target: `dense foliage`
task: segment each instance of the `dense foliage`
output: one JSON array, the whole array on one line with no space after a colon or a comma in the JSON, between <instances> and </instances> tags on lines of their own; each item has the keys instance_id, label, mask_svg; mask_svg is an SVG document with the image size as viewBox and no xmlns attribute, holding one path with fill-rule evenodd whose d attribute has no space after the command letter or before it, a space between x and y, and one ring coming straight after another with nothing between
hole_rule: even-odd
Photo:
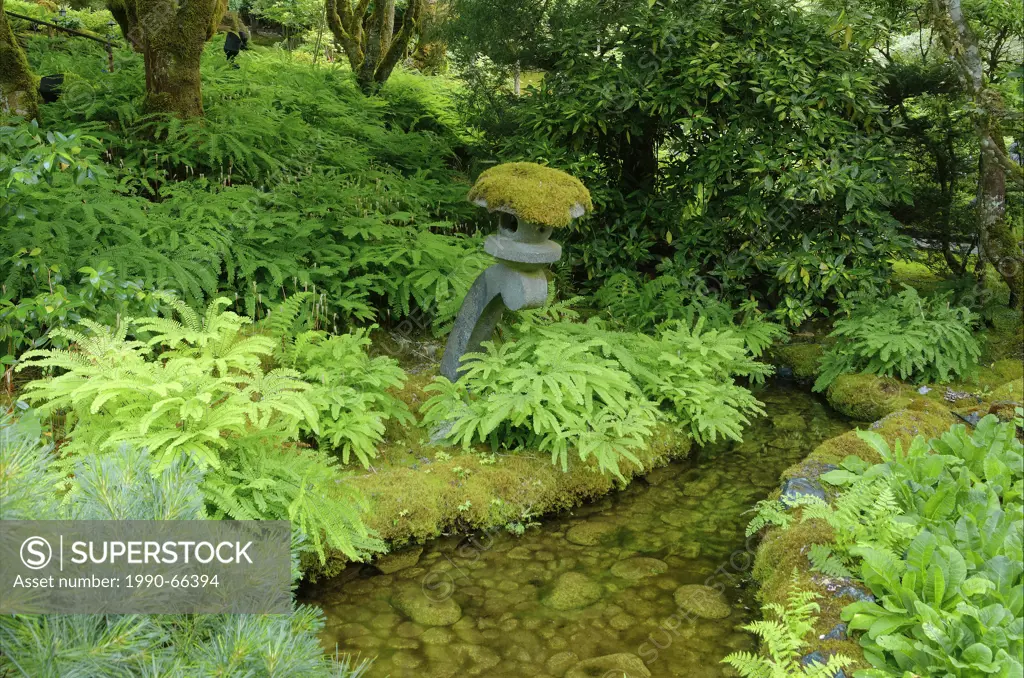
<instances>
[{"instance_id":1,"label":"dense foliage","mask_svg":"<svg viewBox=\"0 0 1024 678\"><path fill-rule=\"evenodd\" d=\"M347 659L339 663L325 657L316 634L323 625L323 613L315 607L297 606L291 615L7 615L0 616L0 672L46 678L73 676L108 678L149 675L174 677L228 675L295 676L356 678L365 672L366 662L356 667ZM62 501L57 491L65 475L55 466L53 449L39 441L40 425L29 415L16 422L5 416L0 422L0 515L4 520L77 519L100 520L197 520L206 518L199 488L204 476L196 465L182 458L153 476L147 471L154 466L148 454L123 447L102 457L86 456L75 459L76 490Z\"/></svg>"},{"instance_id":2,"label":"dense foliage","mask_svg":"<svg viewBox=\"0 0 1024 678\"><path fill-rule=\"evenodd\" d=\"M1021 419L1002 423L992 414L981 420L972 433L960 424L930 443L918 436L905 451L898 442L892 450L876 432L863 431L858 434L883 458L873 466L851 455L839 469L822 474L822 480L840 489L834 506L810 495L789 502L802 508L800 520L825 520L835 533L835 542L812 545L808 555L815 569L832 577L856 577L870 589L876 600L853 602L841 614L851 630L861 632L860 642L873 669L856 672L860 678L906 675L1011 676L1021 673L1024 566L1021 549L1024 538L1024 446L1015 434ZM764 502L753 529L769 523L788 524L792 518L775 502Z\"/></svg>"},{"instance_id":3,"label":"dense foliage","mask_svg":"<svg viewBox=\"0 0 1024 678\"><path fill-rule=\"evenodd\" d=\"M824 477L858 492L865 485L875 485L876 496L889 491L906 532L887 544L881 539L861 540L847 549L859 566L859 575L876 596L878 603L857 602L843 610L851 629L864 632L861 641L866 656L879 670L866 675L879 676L899 675L908 670L927 675L1017 675L1024 669L1019 661L1024 647L1021 619L1024 612L1022 545L1024 541L1024 506L1021 489L1024 485L1024 448L1015 435L1015 425L989 416L970 435L961 424L930 444L918 437L907 450L891 449L877 435L861 434L883 458L882 464L871 467L852 458L843 471Z\"/></svg>"},{"instance_id":4,"label":"dense foliage","mask_svg":"<svg viewBox=\"0 0 1024 678\"><path fill-rule=\"evenodd\" d=\"M877 300L864 300L855 306L848 317L837 320L830 336L836 340L834 346L822 357L820 373L814 385L815 390L823 390L841 374L856 372L898 377L907 381L941 383L966 374L976 364L981 351L972 331L976 318L969 308L951 305L948 296L920 297L914 288L908 287L897 295Z\"/></svg>"},{"instance_id":5,"label":"dense foliage","mask_svg":"<svg viewBox=\"0 0 1024 678\"><path fill-rule=\"evenodd\" d=\"M596 279L622 269L650 270L662 257L720 280L724 286L742 285L777 307L780 318L797 324L822 304L884 277L888 259L903 245L885 208L907 196L888 160L891 150L865 53L836 43L833 26L824 19L771 2L659 3L629 3L624 18L610 12L607 21L581 22L554 34L556 65L540 87L515 102L508 124L493 128L498 153L506 157L546 157L584 178L598 206L596 218L583 225L572 243L570 264ZM601 46L595 51L569 49L569 43ZM510 134L514 126L528 134Z\"/></svg>"},{"instance_id":6,"label":"dense foliage","mask_svg":"<svg viewBox=\"0 0 1024 678\"><path fill-rule=\"evenodd\" d=\"M1015 0L503 0L79 0L60 14L50 1L2 0L2 7L109 40L109 47L12 19L0 29L0 410L35 407L16 424L0 421L0 507L5 518L286 519L296 528L295 560L362 559L383 549L351 476L410 458L409 487L446 442L477 452L542 451L562 470L573 462L620 479L669 426L702 444L742 439L744 426L765 410L748 388L773 373L760 359L788 336L828 333L816 388L824 391L841 374L861 372L939 384L967 376L980 361L979 326L1018 320L1024 289L1022 136L1024 21ZM1011 425L984 418L972 434L959 427L937 440L892 450L868 434L884 463L872 467L853 458L823 477L835 487L835 501L762 502L751 529L813 519L835 532L834 542L811 544L806 555L819 576L859 578L877 597L844 613L875 668L858 675L1010 676L1022 672L1021 446ZM363 670L324 660L316 641L320 614L300 606L284 617L6 617L0 620L0 671L44 676L193 675L348 676ZM524 196L495 163L534 162L532 175L570 176L573 221L547 215L565 254L551 269L549 305L510 316L455 383L431 375L434 353L476 276L495 261L480 246L496 221L465 199L482 174L493 205L544 205L555 186ZM733 655L729 663L742 675L834 675L848 662L803 666L799 656L817 611L811 596L796 591L769 619L746 627L765 641L762 655ZM893 266L924 263L927 283L892 295ZM227 60L225 34L244 22L255 25L249 49ZM58 101L39 106L34 86L38 75L63 76ZM416 367L381 354L392 346L417 346Z\"/></svg>"},{"instance_id":7,"label":"dense foliage","mask_svg":"<svg viewBox=\"0 0 1024 678\"><path fill-rule=\"evenodd\" d=\"M127 319L114 329L83 320L83 331L59 329L53 332L74 344L74 350L50 349L26 352L19 367L59 371L56 376L27 383L24 396L44 417L63 412L65 428L61 464L66 470L84 455L112 453L124 445L149 450L150 472L156 477L183 456L205 474L201 485L215 518L289 520L304 534L319 557L325 559L325 544L355 558L381 547L362 522L360 495L340 481L330 449L311 449L299 440L301 430L318 433L322 410L334 427L328 439L339 447L343 437L365 455L366 439L379 440L380 416L366 406L389 400L383 395L361 397L351 392L356 384L371 393L374 389L354 371L332 375L332 381L307 383L300 371L287 367L263 368L276 349L274 338L242 331L252 321L221 309L229 302L222 298L212 302L202 317L180 301L172 301L177 317ZM319 348L328 350L335 363L363 363L363 346L358 337L332 341L321 335ZM353 429L343 434L336 431L338 420L347 418ZM299 338L306 347L313 339Z\"/></svg>"},{"instance_id":8,"label":"dense foliage","mask_svg":"<svg viewBox=\"0 0 1024 678\"><path fill-rule=\"evenodd\" d=\"M740 376L759 380L771 373L771 367L754 361L742 334L729 329L708 329L702 317L695 321L666 323L655 336L609 330L597 319L584 324L565 321L527 325L510 341L500 345L488 344L486 353L466 355L468 369L455 385L440 377L428 388L438 394L424 404L424 422L429 425L444 426L444 436L468 446L477 441L489 441L493 447L540 449L551 453L554 460L565 467L569 450L574 450L582 460L594 457L602 469L620 474L620 460L637 461L631 450L643 446L660 419L684 427L697 442L712 442L720 438L740 440L742 427L751 415L762 413L761 404L734 379Z\"/></svg>"}]
</instances>

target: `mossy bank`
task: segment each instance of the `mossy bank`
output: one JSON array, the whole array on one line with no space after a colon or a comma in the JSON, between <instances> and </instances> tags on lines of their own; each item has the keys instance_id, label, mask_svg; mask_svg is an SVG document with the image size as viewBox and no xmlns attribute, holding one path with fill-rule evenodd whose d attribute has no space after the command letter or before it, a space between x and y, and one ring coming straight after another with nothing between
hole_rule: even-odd
<instances>
[{"instance_id":1,"label":"mossy bank","mask_svg":"<svg viewBox=\"0 0 1024 678\"><path fill-rule=\"evenodd\" d=\"M862 413L872 412L881 416L868 427L883 437L891 448L898 443L906 447L915 437L936 438L956 424L969 423L986 414L993 413L1007 420L1012 416L1012 405L1021 403L1024 384L1019 363L1008 361L982 369L973 382L978 391L968 394L948 388L919 391L895 380L855 374L859 389L845 386L829 393L831 401L838 394L848 397L858 394L862 397L855 411ZM753 574L760 587L758 597L762 604L773 603L784 604L793 587L818 593L820 608L814 630L804 638L809 644L804 653L818 652L823 657L840 653L855 660L845 675L869 666L856 639L848 636L840 617L843 607L869 595L868 589L855 580L832 577L813 571L808 556L809 545L834 542L833 530L825 521L795 519L786 528L770 527L764 531L756 555ZM818 485L819 475L833 469L850 454L874 464L882 459L854 430L822 442L805 460L783 471L784 491L796 486L814 487L829 500L835 499L829 485ZM1018 375L997 386L981 385L989 380L1014 375Z\"/></svg>"},{"instance_id":2,"label":"mossy bank","mask_svg":"<svg viewBox=\"0 0 1024 678\"><path fill-rule=\"evenodd\" d=\"M567 471L552 463L551 455L530 451L494 454L491 449L481 445L471 450L431 443L429 433L415 426L394 425L388 432L388 440L370 470L350 479L370 502L365 521L393 550L411 542L420 542L452 532L500 528L518 532L543 515L566 510L626 486L609 474L600 472L596 463L585 463L570 457ZM692 441L683 431L662 425L644 449L636 451L640 465L624 461L620 471L628 482L691 452ZM426 397L422 390L435 373L431 369L412 375L399 396L414 408ZM307 574L312 581L337 574L346 566L346 559L335 551L324 566L310 559Z\"/></svg>"}]
</instances>

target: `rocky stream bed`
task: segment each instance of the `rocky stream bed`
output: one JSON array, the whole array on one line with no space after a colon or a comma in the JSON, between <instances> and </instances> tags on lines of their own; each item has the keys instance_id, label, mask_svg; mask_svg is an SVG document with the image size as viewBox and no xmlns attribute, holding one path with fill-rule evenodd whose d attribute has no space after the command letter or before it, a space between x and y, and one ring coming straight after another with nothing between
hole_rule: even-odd
<instances>
[{"instance_id":1,"label":"rocky stream bed","mask_svg":"<svg viewBox=\"0 0 1024 678\"><path fill-rule=\"evenodd\" d=\"M749 575L756 545L743 537L751 507L779 486L779 473L808 454L818 443L852 428L818 399L793 386L774 383L758 392L769 413L749 426L741 443L716 444L695 452L692 458L656 470L624 490L564 515L552 517L518 537L502 531L445 538L386 556L375 565L349 567L340 577L303 591L303 600L321 605L329 618L322 636L324 647L376 658L370 678L446 678L461 676L553 678L664 677L708 678L735 674L719 661L731 651L756 649L756 639L739 628L757 612Z\"/></svg>"}]
</instances>

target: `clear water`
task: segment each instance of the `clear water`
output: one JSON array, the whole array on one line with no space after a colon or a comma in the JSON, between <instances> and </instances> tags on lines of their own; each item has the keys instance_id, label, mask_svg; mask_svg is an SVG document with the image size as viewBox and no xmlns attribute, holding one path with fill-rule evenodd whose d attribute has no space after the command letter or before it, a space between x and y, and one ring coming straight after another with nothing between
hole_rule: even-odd
<instances>
[{"instance_id":1,"label":"clear water","mask_svg":"<svg viewBox=\"0 0 1024 678\"><path fill-rule=\"evenodd\" d=\"M743 443L707 447L689 459L658 470L619 493L549 520L518 538L503 532L441 539L426 545L417 563L388 575L371 566L347 570L343 576L304 592L304 598L323 607L329 620L322 636L325 647L377 658L368 676L434 678L461 676L517 677L622 677L612 664L577 666L586 659L621 653L636 655L652 676L696 678L735 675L719 661L731 651L756 649L756 640L738 627L751 621L756 611L750 579L754 545L744 538L750 507L778 486L779 473L808 454L818 443L851 427L817 399L793 387L772 384L758 393L769 414L749 426ZM712 620L679 614L672 592L686 583L723 588L732 610L727 618ZM612 572L615 563L633 556L663 561L665 572L641 578L623 578L623 565ZM565 572L580 587L579 609L561 609L551 596ZM411 620L423 606L450 625L430 626ZM630 678L647 674L627 669Z\"/></svg>"}]
</instances>

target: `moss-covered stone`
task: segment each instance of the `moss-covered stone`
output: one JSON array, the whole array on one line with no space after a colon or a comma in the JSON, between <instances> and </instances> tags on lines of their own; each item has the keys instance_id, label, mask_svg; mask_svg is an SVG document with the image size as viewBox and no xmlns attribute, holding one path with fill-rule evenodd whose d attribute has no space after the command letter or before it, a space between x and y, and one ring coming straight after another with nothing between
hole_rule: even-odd
<instances>
[{"instance_id":1,"label":"moss-covered stone","mask_svg":"<svg viewBox=\"0 0 1024 678\"><path fill-rule=\"evenodd\" d=\"M374 564L379 570L385 574L391 574L411 567L417 563L423 551L423 547L420 546L406 549L379 557Z\"/></svg>"},{"instance_id":2,"label":"moss-covered stone","mask_svg":"<svg viewBox=\"0 0 1024 678\"><path fill-rule=\"evenodd\" d=\"M640 580L647 577L659 575L668 571L668 565L663 561L655 558L639 557L634 557L621 560L612 565L611 571L615 576L632 581Z\"/></svg>"},{"instance_id":3,"label":"moss-covered stone","mask_svg":"<svg viewBox=\"0 0 1024 678\"><path fill-rule=\"evenodd\" d=\"M828 524L818 520L801 521L799 509L795 509L793 521L787 529L775 528L766 530L756 553L752 574L759 584L758 598L764 603L784 604L793 586L818 593L820 608L813 633L808 636L814 644L814 649L823 653L841 653L854 659L854 663L848 670L847 676L868 665L856 640L839 638L821 639L840 623L842 609L852 600L834 595L834 586L823 576L813 572L807 556L809 545L830 543L835 537ZM887 414L869 426L891 445L901 443L905 447L918 435L929 439L937 437L958 421L944 402L919 395L913 391L905 396L905 408ZM806 459L783 472L782 478L817 477L823 471L851 455L858 456L871 464L882 461L876 452L852 431L822 442Z\"/></svg>"},{"instance_id":4,"label":"moss-covered stone","mask_svg":"<svg viewBox=\"0 0 1024 678\"><path fill-rule=\"evenodd\" d=\"M823 345L816 343L795 343L781 345L772 349L773 362L778 366L791 368L794 377L800 380L814 380L817 376L819 365L819 361L824 352Z\"/></svg>"},{"instance_id":5,"label":"moss-covered stone","mask_svg":"<svg viewBox=\"0 0 1024 678\"><path fill-rule=\"evenodd\" d=\"M521 220L545 227L565 227L575 218L582 216L593 209L589 192L581 182L565 172L533 163L519 162L497 165L482 173L468 194L469 200L486 208L490 211L501 211L513 214Z\"/></svg>"},{"instance_id":6,"label":"moss-covered stone","mask_svg":"<svg viewBox=\"0 0 1024 678\"><path fill-rule=\"evenodd\" d=\"M574 544L585 546L593 546L598 544L608 535L617 529L615 525L597 520L588 520L575 525L568 530L566 536L567 541Z\"/></svg>"},{"instance_id":7,"label":"moss-covered stone","mask_svg":"<svg viewBox=\"0 0 1024 678\"><path fill-rule=\"evenodd\" d=\"M419 584L408 584L397 588L391 602L392 606L414 622L424 626L449 626L458 622L462 615L462 610L458 603L451 598L429 597Z\"/></svg>"},{"instance_id":8,"label":"moss-covered stone","mask_svg":"<svg viewBox=\"0 0 1024 678\"><path fill-rule=\"evenodd\" d=\"M911 387L894 378L868 374L845 374L838 377L828 388L827 399L834 409L847 416L860 421L873 421L908 405L911 399Z\"/></svg>"},{"instance_id":9,"label":"moss-covered stone","mask_svg":"<svg viewBox=\"0 0 1024 678\"><path fill-rule=\"evenodd\" d=\"M421 428L390 423L386 442L374 464L375 473L364 473L350 480L370 502L365 520L394 550L409 542L421 543L446 531L494 529L572 508L623 486L611 476L600 473L594 464L570 458L567 473L551 463L550 454L525 451L489 459L489 447L483 446L470 453L429 445ZM684 432L665 426L656 430L647 447L637 452L640 465L624 462L621 470L627 482L675 459L687 457L692 444ZM323 565L314 558L304 558L303 567L311 582L338 575L348 562L340 552L329 552L328 561ZM413 405L425 397L420 388L431 380L429 375L415 375L397 396Z\"/></svg>"},{"instance_id":10,"label":"moss-covered stone","mask_svg":"<svg viewBox=\"0 0 1024 678\"><path fill-rule=\"evenodd\" d=\"M696 584L681 586L674 591L674 599L677 606L684 611L697 617L708 619L723 619L731 614L731 608L723 594L715 588Z\"/></svg>"},{"instance_id":11,"label":"moss-covered stone","mask_svg":"<svg viewBox=\"0 0 1024 678\"><path fill-rule=\"evenodd\" d=\"M577 572L565 572L557 579L552 589L543 599L543 603L550 608L561 611L579 609L590 606L599 600L603 593L603 588L598 584L585 575Z\"/></svg>"}]
</instances>

